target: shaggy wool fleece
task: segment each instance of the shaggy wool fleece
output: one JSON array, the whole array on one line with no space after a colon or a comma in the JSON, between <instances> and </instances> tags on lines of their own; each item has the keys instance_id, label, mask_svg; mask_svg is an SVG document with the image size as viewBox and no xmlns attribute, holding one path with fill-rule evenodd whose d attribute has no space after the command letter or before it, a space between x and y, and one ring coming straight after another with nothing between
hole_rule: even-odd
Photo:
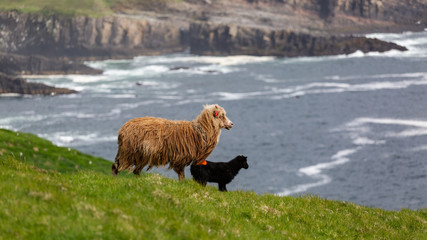
<instances>
[{"instance_id":1,"label":"shaggy wool fleece","mask_svg":"<svg viewBox=\"0 0 427 240\"><path fill-rule=\"evenodd\" d=\"M218 143L222 127L228 130L233 127L233 123L227 118L225 109L217 105L205 105L199 116L192 121L181 121L150 117L137 118L129 120L120 129L118 133L118 151L112 169L113 176L123 170L131 170L134 174L139 175L142 170L146 165L148 170L155 166L165 166L169 163L169 169L174 169L181 181L185 178L184 168L192 163L197 163L205 160L212 152Z\"/></svg>"}]
</instances>

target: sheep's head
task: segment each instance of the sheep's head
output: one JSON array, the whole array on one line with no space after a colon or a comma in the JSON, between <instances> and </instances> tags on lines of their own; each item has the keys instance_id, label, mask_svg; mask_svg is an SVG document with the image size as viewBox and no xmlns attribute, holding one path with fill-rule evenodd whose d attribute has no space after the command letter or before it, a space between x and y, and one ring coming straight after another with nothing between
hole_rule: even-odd
<instances>
[{"instance_id":1,"label":"sheep's head","mask_svg":"<svg viewBox=\"0 0 427 240\"><path fill-rule=\"evenodd\" d=\"M219 124L220 128L224 128L228 130L230 130L233 126L233 122L228 119L226 115L226 111L221 107L218 105L208 105L204 108L207 109L212 112L211 113L214 118L215 119L219 121Z\"/></svg>"}]
</instances>

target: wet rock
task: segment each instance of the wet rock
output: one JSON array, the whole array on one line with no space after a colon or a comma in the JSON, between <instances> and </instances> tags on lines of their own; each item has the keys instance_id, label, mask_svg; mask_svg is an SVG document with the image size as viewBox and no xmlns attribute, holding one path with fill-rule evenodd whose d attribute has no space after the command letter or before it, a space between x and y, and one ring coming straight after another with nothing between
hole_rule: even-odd
<instances>
[{"instance_id":1,"label":"wet rock","mask_svg":"<svg viewBox=\"0 0 427 240\"><path fill-rule=\"evenodd\" d=\"M0 94L11 93L23 94L34 95L49 95L64 94L68 94L77 93L77 91L72 90L64 88L57 88L45 85L46 84L28 82L22 78L10 76L2 73L0 73Z\"/></svg>"},{"instance_id":2,"label":"wet rock","mask_svg":"<svg viewBox=\"0 0 427 240\"><path fill-rule=\"evenodd\" d=\"M102 70L93 69L81 63L74 61L61 59L49 58L42 56L36 55L24 56L24 55L0 53L0 72L12 75L37 75L44 74L42 75L59 74L101 74Z\"/></svg>"}]
</instances>

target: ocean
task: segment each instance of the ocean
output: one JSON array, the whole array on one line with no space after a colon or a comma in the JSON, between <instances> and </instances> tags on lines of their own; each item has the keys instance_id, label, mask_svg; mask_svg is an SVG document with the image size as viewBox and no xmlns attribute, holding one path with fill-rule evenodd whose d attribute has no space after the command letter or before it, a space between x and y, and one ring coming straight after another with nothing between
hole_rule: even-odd
<instances>
[{"instance_id":1,"label":"ocean","mask_svg":"<svg viewBox=\"0 0 427 240\"><path fill-rule=\"evenodd\" d=\"M70 147L113 161L117 150L117 131L128 120L136 117L151 116L179 120L192 120L199 114L205 104L218 104L226 109L227 115L235 125L230 131L223 130L219 143L208 159L212 161L229 161L237 155L248 156L249 169L240 171L236 178L227 186L229 190L253 191L260 194L274 194L282 196L296 196L310 194L333 200L348 201L367 206L396 210L404 208L417 209L427 207L427 31L417 33L409 32L398 34L372 34L367 36L393 42L409 48L406 52L397 51L364 53L358 52L348 55L287 58L240 56L208 57L183 53L158 56L142 56L126 60L111 60L87 62L89 66L104 70L102 75L25 76L28 80L78 90L78 94L55 96L19 96L3 95L0 99L0 128L29 132L49 140L58 145ZM160 168L149 170L176 179L176 173ZM191 178L188 166L185 177Z\"/></svg>"}]
</instances>

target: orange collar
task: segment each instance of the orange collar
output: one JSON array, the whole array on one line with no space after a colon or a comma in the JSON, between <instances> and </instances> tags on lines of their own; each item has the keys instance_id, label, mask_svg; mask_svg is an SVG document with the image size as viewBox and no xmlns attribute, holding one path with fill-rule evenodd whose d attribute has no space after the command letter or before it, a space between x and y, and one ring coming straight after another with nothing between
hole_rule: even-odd
<instances>
[{"instance_id":1,"label":"orange collar","mask_svg":"<svg viewBox=\"0 0 427 240\"><path fill-rule=\"evenodd\" d=\"M207 165L207 161L205 159L204 161L196 164L197 165Z\"/></svg>"}]
</instances>

